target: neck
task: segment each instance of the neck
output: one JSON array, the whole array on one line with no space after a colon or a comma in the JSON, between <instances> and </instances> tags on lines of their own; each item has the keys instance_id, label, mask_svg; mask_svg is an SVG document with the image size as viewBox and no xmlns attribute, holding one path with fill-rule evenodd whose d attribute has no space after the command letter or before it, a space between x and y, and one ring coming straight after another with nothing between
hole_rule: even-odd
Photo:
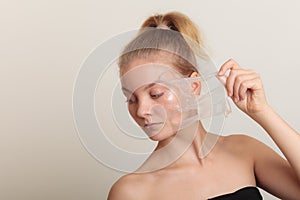
<instances>
[{"instance_id":1,"label":"neck","mask_svg":"<svg viewBox=\"0 0 300 200\"><path fill-rule=\"evenodd\" d=\"M169 147L169 153L180 154L180 157L174 162L169 166L185 165L191 163L199 163L199 161L201 165L202 159L202 154L206 154L203 152L204 142L204 141L208 134L206 130L204 128L201 122L197 122L196 126L190 127L183 131L182 133L177 133L182 135L182 137L181 137L177 135L167 139L159 142L155 150L155 151L159 151L159 150L164 148L168 145L173 146L173 148ZM180 139L176 138L178 140L176 141L175 141L175 137L180 137L178 138ZM179 151L177 150L181 151L183 152L177 152ZM173 143L173 145L169 144Z\"/></svg>"},{"instance_id":2,"label":"neck","mask_svg":"<svg viewBox=\"0 0 300 200\"><path fill-rule=\"evenodd\" d=\"M186 128L182 131L178 132L173 138L169 138L166 140L159 142L155 150L143 164L136 172L138 173L143 172L149 172L158 170L164 168L164 169L173 168L181 168L187 166L203 165L204 159L203 159L212 149L218 138L212 134L208 134L200 122L197 122Z\"/></svg>"}]
</instances>

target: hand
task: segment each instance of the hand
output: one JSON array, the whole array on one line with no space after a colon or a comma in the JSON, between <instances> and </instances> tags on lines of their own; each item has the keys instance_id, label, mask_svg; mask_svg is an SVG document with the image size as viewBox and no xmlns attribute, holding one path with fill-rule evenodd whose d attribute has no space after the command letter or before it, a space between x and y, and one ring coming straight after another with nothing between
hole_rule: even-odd
<instances>
[{"instance_id":1,"label":"hand","mask_svg":"<svg viewBox=\"0 0 300 200\"><path fill-rule=\"evenodd\" d=\"M258 113L265 110L268 106L266 100L262 82L258 74L251 70L242 69L238 63L232 59L230 59L222 65L219 71L218 76L224 80L224 84L227 90L228 96L230 96L233 100L239 109L249 115ZM230 71L228 78L225 74L229 69Z\"/></svg>"}]
</instances>

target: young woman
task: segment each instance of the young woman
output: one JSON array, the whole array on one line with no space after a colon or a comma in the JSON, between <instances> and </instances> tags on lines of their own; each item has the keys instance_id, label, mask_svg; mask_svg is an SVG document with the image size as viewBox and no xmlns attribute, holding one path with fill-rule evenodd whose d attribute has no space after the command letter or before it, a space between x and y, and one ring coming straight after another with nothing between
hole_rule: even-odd
<instances>
[{"instance_id":1,"label":"young woman","mask_svg":"<svg viewBox=\"0 0 300 200\"><path fill-rule=\"evenodd\" d=\"M285 156L286 160L281 157L266 145L248 136L240 135L220 136L211 152L203 158L199 158L197 146L202 143L207 133L199 120L197 133L188 149L174 162L163 168L145 173L131 173L120 178L112 187L108 197L109 200L145 200L162 199L166 200L187 199L262 199L257 186L282 199L300 199L300 161L298 153L300 152L300 135L287 124L267 103L261 79L258 74L253 71L241 68L235 60L231 59L221 66L217 76L223 79L227 93L232 99L236 106L262 126L277 145ZM199 73L192 63L188 62L182 57L160 50L164 48L172 48L189 56L193 49L188 41L182 41L181 39L169 40L168 31L175 31L190 38L200 45L203 45L198 30L193 22L186 16L177 12L173 12L162 15L156 15L149 18L143 23L140 34L125 48L124 53L119 59L120 76L145 66L151 69L156 64L168 66L179 73L184 77L198 77ZM153 140L158 141L157 150L167 145L177 133L178 121L177 115L173 113L176 102L172 102L164 88L156 84L146 84L127 94L129 112L140 127L149 127L158 125L151 122L151 108L159 103L166 111L167 119L158 133L148 136ZM139 49L129 52L125 51L137 44L145 42L145 38L159 49ZM197 95L201 90L201 83L193 83L190 90ZM147 33L147 26L160 30L158 35ZM190 49L186 50L188 45Z\"/></svg>"}]
</instances>

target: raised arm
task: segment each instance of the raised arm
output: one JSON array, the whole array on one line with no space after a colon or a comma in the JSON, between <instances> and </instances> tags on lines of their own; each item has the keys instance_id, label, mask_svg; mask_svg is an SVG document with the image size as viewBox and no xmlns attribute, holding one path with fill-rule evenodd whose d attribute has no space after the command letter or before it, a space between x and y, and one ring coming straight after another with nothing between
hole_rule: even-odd
<instances>
[{"instance_id":1,"label":"raised arm","mask_svg":"<svg viewBox=\"0 0 300 200\"><path fill-rule=\"evenodd\" d=\"M240 109L261 125L277 145L288 161L282 159L272 151L263 145L258 145L257 149L258 149L256 158L257 165L256 172L263 184L266 183L265 188L269 188L288 187L293 188L294 194L290 194L290 198L300 194L300 135L283 120L268 104L266 100L262 82L258 74L250 70L242 69L236 61L231 59L222 65L219 72L219 76L225 76L226 71L230 70L229 76L226 79L225 87L226 87L228 94L233 100L239 109ZM268 175L269 181L264 177L264 174ZM277 174L270 175L270 171Z\"/></svg>"}]
</instances>

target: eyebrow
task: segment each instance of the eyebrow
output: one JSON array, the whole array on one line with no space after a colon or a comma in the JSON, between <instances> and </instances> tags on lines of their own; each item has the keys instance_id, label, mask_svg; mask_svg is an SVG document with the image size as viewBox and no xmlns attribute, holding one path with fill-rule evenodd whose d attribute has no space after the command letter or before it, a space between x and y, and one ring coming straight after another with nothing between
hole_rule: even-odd
<instances>
[{"instance_id":1,"label":"eyebrow","mask_svg":"<svg viewBox=\"0 0 300 200\"><path fill-rule=\"evenodd\" d=\"M148 84L144 89L145 90L150 88L157 84L158 83L150 83L152 84ZM124 90L130 93L134 93L132 91L126 88L123 87L121 88L124 92Z\"/></svg>"}]
</instances>

